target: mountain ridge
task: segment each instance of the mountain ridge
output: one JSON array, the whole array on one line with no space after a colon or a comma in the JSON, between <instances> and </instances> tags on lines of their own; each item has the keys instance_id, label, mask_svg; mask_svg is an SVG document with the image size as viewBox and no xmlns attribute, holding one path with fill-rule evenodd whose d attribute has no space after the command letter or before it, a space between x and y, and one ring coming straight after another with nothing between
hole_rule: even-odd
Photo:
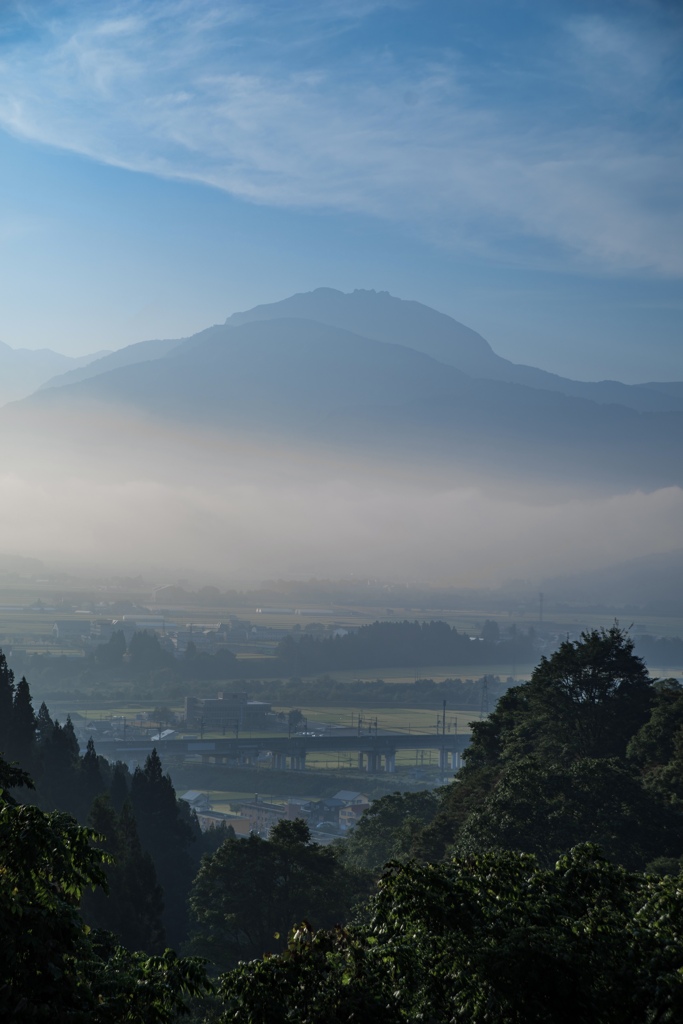
<instances>
[{"instance_id":1,"label":"mountain ridge","mask_svg":"<svg viewBox=\"0 0 683 1024\"><path fill-rule=\"evenodd\" d=\"M683 411L683 383L627 385L615 379L592 382L574 381L535 367L514 363L497 355L480 334L451 317L414 300L399 299L386 292L358 289L349 294L330 288L319 288L309 292L296 294L282 300L232 314L221 324L213 325L187 338L142 341L119 350L80 369L76 369L44 383L42 388L64 386L122 366L160 358L188 343L197 344L201 338L223 334L225 328L240 327L248 323L280 319L304 319L345 330L371 340L402 345L428 355L473 377L514 383L602 403L624 405L642 412Z\"/></svg>"},{"instance_id":2,"label":"mountain ridge","mask_svg":"<svg viewBox=\"0 0 683 1024\"><path fill-rule=\"evenodd\" d=\"M414 465L426 461L473 474L479 470L506 478L522 471L535 477L600 482L606 486L655 488L683 483L678 447L683 431L683 412L642 412L623 405L610 405L512 382L473 377L426 354L398 343L378 341L308 319L273 318L211 327L169 349L162 357L121 366L76 383L39 391L19 404L25 411L50 408L56 420L98 403L173 423L210 429L225 435L286 439L293 444L314 444L351 452L370 451L379 459L391 457Z\"/></svg>"}]
</instances>

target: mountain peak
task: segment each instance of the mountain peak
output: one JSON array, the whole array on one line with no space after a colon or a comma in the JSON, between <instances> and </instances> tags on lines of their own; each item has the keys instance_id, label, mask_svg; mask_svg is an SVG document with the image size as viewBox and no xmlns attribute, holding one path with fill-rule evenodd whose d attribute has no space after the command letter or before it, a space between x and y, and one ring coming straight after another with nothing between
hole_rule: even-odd
<instances>
[{"instance_id":1,"label":"mountain peak","mask_svg":"<svg viewBox=\"0 0 683 1024\"><path fill-rule=\"evenodd\" d=\"M395 343L418 349L424 353L476 376L485 376L504 360L497 356L481 335L450 317L416 301L397 298L386 291L359 289L346 293L326 286L307 293L298 293L278 302L258 306L251 310L234 314L225 321L227 326L237 326L256 320L276 319L293 317L314 320L332 327L337 327L373 340Z\"/></svg>"}]
</instances>

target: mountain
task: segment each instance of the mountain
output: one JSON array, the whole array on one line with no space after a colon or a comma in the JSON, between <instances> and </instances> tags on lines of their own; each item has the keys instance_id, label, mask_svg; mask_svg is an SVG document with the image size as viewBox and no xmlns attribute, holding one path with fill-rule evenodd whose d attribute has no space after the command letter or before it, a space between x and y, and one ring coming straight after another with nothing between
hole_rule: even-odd
<instances>
[{"instance_id":1,"label":"mountain","mask_svg":"<svg viewBox=\"0 0 683 1024\"><path fill-rule=\"evenodd\" d=\"M134 351L154 357L113 367L87 379L38 392L12 414L25 418L38 411L48 412L53 425L82 413L85 422L95 408L118 410L121 417L142 416L231 436L317 447L436 469L448 480L487 475L503 481L523 475L540 481L581 482L602 488L654 488L683 483L679 451L683 433L683 412L645 412L505 380L474 375L453 364L494 367L498 358L482 337L426 307L370 292L343 294L320 289L312 294L313 312L339 318L348 309L378 335L385 311L389 319L381 332L400 341L380 340L310 318L256 316L263 306L177 343L145 343ZM422 324L421 347L450 352L450 364L404 343ZM297 296L278 305L280 311L307 303L309 296ZM113 356L99 362L111 367Z\"/></svg>"},{"instance_id":2,"label":"mountain","mask_svg":"<svg viewBox=\"0 0 683 1024\"><path fill-rule=\"evenodd\" d=\"M59 387L79 382L120 367L131 365L141 362L162 358L181 343L181 339L173 340L151 340L132 344L114 352L101 354L93 357L90 361L45 380L40 386L41 390L53 387Z\"/></svg>"},{"instance_id":3,"label":"mountain","mask_svg":"<svg viewBox=\"0 0 683 1024\"><path fill-rule=\"evenodd\" d=\"M0 341L0 405L25 397L33 392L54 375L85 366L106 353L99 352L81 357L69 357L48 349L29 350L25 349L14 349Z\"/></svg>"},{"instance_id":4,"label":"mountain","mask_svg":"<svg viewBox=\"0 0 683 1024\"><path fill-rule=\"evenodd\" d=\"M574 381L540 369L511 362L497 355L481 335L448 316L418 302L398 299L385 292L358 290L348 294L329 288L319 288L312 292L297 294L279 302L258 306L249 311L234 314L225 321L227 326L236 326L250 322L287 317L305 318L348 330L371 339L397 343L425 353L472 376L521 384L603 403L620 404L642 411L683 411L683 383L670 385L626 385L616 380L593 382Z\"/></svg>"},{"instance_id":5,"label":"mountain","mask_svg":"<svg viewBox=\"0 0 683 1024\"><path fill-rule=\"evenodd\" d=\"M615 380L592 382L575 381L534 367L514 363L497 355L481 335L450 317L416 301L399 299L386 292L359 289L347 294L331 288L319 288L311 292L297 294L283 300L230 315L223 325L217 325L193 336L197 339L223 335L223 327L239 327L248 323L287 319L304 319L339 328L372 340L402 345L428 355L473 377L519 384L605 404L618 404L644 412L683 411L683 383L674 382L627 385ZM46 381L41 387L64 386L123 366L161 358L190 339L144 341L127 347Z\"/></svg>"},{"instance_id":6,"label":"mountain","mask_svg":"<svg viewBox=\"0 0 683 1024\"><path fill-rule=\"evenodd\" d=\"M683 597L680 584L683 573L683 549L632 559L593 571L547 579L540 586L551 601L584 606L602 605L615 610L621 609L642 610L651 615L683 615Z\"/></svg>"}]
</instances>

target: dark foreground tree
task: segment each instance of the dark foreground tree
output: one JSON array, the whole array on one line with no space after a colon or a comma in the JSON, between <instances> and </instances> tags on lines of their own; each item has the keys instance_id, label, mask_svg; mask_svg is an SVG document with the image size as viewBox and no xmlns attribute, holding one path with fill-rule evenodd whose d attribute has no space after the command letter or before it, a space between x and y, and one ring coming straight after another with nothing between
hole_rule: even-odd
<instances>
[{"instance_id":1,"label":"dark foreground tree","mask_svg":"<svg viewBox=\"0 0 683 1024\"><path fill-rule=\"evenodd\" d=\"M462 858L445 865L399 865L390 867L370 905L367 925L315 933L306 924L293 931L286 953L240 966L221 980L226 1009L221 1020L253 1024L391 1024L420 1021L436 1024L584 1024L674 1024L683 1019L683 891L678 879L631 874L605 861L594 847L584 846L561 859L553 869L541 870L532 855L505 853Z\"/></svg>"},{"instance_id":2,"label":"dark foreground tree","mask_svg":"<svg viewBox=\"0 0 683 1024\"><path fill-rule=\"evenodd\" d=\"M151 856L164 896L164 910L163 921L167 940L177 949L187 934L187 898L196 867L190 851L200 834L198 825L187 804L177 798L170 776L164 772L160 759L155 748L147 758L144 767L136 769L131 780L130 800L135 817L141 846Z\"/></svg>"},{"instance_id":3,"label":"dark foreground tree","mask_svg":"<svg viewBox=\"0 0 683 1024\"><path fill-rule=\"evenodd\" d=\"M25 774L0 760L0 943L2 970L0 977L0 1019L17 1024L27 1022L73 1022L77 1024L163 1024L185 1008L187 997L201 993L208 987L201 961L177 958L169 949L159 957L123 950L108 933L90 933L79 914L79 902L86 888L103 885L106 854L92 846L97 834L78 825L68 814L44 812L34 806L20 805L7 795L8 788L31 783Z\"/></svg>"},{"instance_id":4,"label":"dark foreground tree","mask_svg":"<svg viewBox=\"0 0 683 1024\"><path fill-rule=\"evenodd\" d=\"M272 830L270 840L266 841L253 834L247 839L227 839L212 856L205 857L193 885L190 900L194 928L191 939L191 950L208 959L220 969L236 964L241 959L248 959L284 948L286 934L299 919L306 918L318 926L327 926L346 919L366 880L344 869L333 849L312 842L308 825L301 820L279 822Z\"/></svg>"},{"instance_id":5,"label":"dark foreground tree","mask_svg":"<svg viewBox=\"0 0 683 1024\"><path fill-rule=\"evenodd\" d=\"M683 819L656 794L646 788L633 768L619 759L581 759L567 765L543 762L533 756L511 764L503 773L495 787L469 815L458 832L454 845L455 852L462 854L501 850L513 850L535 854L543 866L550 866L565 852L580 843L591 842L599 846L609 858L632 870L641 870L656 857L673 856L683 849Z\"/></svg>"},{"instance_id":6,"label":"dark foreground tree","mask_svg":"<svg viewBox=\"0 0 683 1024\"><path fill-rule=\"evenodd\" d=\"M340 851L345 863L355 868L377 872L387 861L408 859L416 855L416 847L425 826L433 820L439 808L439 795L432 791L389 794L377 800L365 811L344 842Z\"/></svg>"},{"instance_id":7,"label":"dark foreground tree","mask_svg":"<svg viewBox=\"0 0 683 1024\"><path fill-rule=\"evenodd\" d=\"M543 658L528 682L508 689L487 720L473 723L471 744L465 753L465 767L443 792L438 814L425 828L417 850L428 860L440 859L453 849L461 849L460 833L467 832L466 850L519 849L552 859L575 844L588 841L600 843L609 855L631 868L644 866L651 857L682 854L683 823L664 813L655 792L646 793L642 774L627 756L633 738L646 726L659 697L626 631L616 626L583 633L579 641L565 641L550 658Z\"/></svg>"},{"instance_id":8,"label":"dark foreground tree","mask_svg":"<svg viewBox=\"0 0 683 1024\"><path fill-rule=\"evenodd\" d=\"M494 766L530 754L556 759L570 760L587 757L624 757L630 740L647 721L655 693L643 661L634 654L634 644L626 631L615 625L610 628L583 632L579 641L566 640L550 658L543 657L527 683L511 688L500 700L495 710L486 721L474 724L472 744L466 755L467 764L473 767Z\"/></svg>"},{"instance_id":9,"label":"dark foreground tree","mask_svg":"<svg viewBox=\"0 0 683 1024\"><path fill-rule=\"evenodd\" d=\"M84 894L82 905L83 918L93 928L113 932L127 949L158 953L165 948L164 934L162 922L163 896L150 855L142 850L130 803L126 802L120 814L116 813L108 797L99 796L94 802L90 817L90 825L102 839L102 845L113 861L105 866L107 892L100 888Z\"/></svg>"}]
</instances>

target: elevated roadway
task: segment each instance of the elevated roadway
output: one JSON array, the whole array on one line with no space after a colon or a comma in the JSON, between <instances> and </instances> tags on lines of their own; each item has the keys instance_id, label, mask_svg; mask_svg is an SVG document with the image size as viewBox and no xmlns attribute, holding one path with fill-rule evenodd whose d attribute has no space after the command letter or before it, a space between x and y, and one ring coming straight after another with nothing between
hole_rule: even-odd
<instances>
[{"instance_id":1,"label":"elevated roadway","mask_svg":"<svg viewBox=\"0 0 683 1024\"><path fill-rule=\"evenodd\" d=\"M155 747L162 759L184 760L189 758L220 762L253 763L265 754L271 754L273 769L305 770L307 754L315 752L357 752L359 768L372 772L383 770L392 773L396 768L396 754L398 750L413 749L429 749L438 751L440 768L445 769L458 767L460 756L469 744L469 734L423 734L385 731L358 735L351 730L340 731L331 734L317 735L297 735L289 737L205 738L192 737L159 739L97 739L96 751L111 760L143 760Z\"/></svg>"}]
</instances>

